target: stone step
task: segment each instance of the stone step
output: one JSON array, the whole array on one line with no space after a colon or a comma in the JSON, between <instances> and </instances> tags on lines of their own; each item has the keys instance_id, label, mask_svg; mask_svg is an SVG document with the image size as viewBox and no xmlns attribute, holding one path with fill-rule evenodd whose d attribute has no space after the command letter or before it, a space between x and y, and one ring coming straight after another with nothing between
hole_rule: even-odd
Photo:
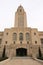
<instances>
[{"instance_id":1,"label":"stone step","mask_svg":"<svg viewBox=\"0 0 43 65\"><path fill-rule=\"evenodd\" d=\"M32 59L32 57L27 57L29 56L25 57L11 57L11 59Z\"/></svg>"}]
</instances>

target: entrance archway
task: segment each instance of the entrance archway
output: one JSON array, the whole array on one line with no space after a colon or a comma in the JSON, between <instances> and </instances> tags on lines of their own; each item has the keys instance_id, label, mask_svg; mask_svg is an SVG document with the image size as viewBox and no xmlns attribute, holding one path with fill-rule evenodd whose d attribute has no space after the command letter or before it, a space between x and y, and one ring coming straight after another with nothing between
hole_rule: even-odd
<instances>
[{"instance_id":1,"label":"entrance archway","mask_svg":"<svg viewBox=\"0 0 43 65\"><path fill-rule=\"evenodd\" d=\"M16 56L27 56L27 49L25 48L17 48L16 51Z\"/></svg>"}]
</instances>

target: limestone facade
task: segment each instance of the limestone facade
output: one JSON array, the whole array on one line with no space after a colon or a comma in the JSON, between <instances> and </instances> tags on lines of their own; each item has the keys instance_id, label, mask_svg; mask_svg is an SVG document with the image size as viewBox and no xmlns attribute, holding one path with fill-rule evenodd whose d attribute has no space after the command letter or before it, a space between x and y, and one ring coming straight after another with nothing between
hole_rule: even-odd
<instances>
[{"instance_id":1,"label":"limestone facade","mask_svg":"<svg viewBox=\"0 0 43 65\"><path fill-rule=\"evenodd\" d=\"M42 53L43 55L43 31L38 31L38 29L36 28L27 27L27 22L26 13L21 5L20 5L17 10L15 14L15 22L14 27L13 27L9 29L7 28L3 30L5 31L1 32L0 30L0 56L2 56L3 51L5 45L6 47L6 54L8 57L12 57L16 56L17 52L16 49L23 48L27 50L27 56L31 56L36 57L38 54L38 50L40 46Z\"/></svg>"}]
</instances>

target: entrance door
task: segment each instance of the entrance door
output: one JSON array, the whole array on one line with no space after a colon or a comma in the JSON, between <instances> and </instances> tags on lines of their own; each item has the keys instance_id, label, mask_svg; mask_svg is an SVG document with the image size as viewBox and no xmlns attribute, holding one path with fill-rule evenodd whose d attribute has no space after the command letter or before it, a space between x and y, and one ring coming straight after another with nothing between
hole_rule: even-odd
<instances>
[{"instance_id":1,"label":"entrance door","mask_svg":"<svg viewBox=\"0 0 43 65\"><path fill-rule=\"evenodd\" d=\"M16 56L27 56L27 49L23 48L20 48L16 49Z\"/></svg>"}]
</instances>

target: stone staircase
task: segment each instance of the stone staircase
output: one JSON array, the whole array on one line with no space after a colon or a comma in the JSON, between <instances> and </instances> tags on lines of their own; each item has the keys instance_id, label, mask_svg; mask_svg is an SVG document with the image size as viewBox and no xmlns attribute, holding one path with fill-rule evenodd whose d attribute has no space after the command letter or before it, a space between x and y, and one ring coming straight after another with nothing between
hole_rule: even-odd
<instances>
[{"instance_id":1,"label":"stone staircase","mask_svg":"<svg viewBox=\"0 0 43 65\"><path fill-rule=\"evenodd\" d=\"M43 65L43 63L41 63L35 60L30 57L12 57L14 58L10 58L6 60L1 62L0 65Z\"/></svg>"}]
</instances>

